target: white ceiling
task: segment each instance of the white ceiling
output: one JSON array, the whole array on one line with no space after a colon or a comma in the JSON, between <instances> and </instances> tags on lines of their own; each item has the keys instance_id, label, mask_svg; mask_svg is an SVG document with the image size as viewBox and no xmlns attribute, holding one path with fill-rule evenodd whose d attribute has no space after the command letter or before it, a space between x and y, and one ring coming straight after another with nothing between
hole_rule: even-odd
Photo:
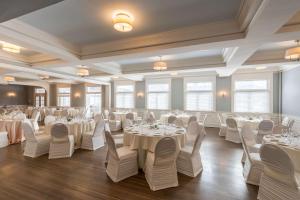
<instances>
[{"instance_id":1,"label":"white ceiling","mask_svg":"<svg viewBox=\"0 0 300 200\"><path fill-rule=\"evenodd\" d=\"M236 18L240 5L240 0L226 0L224 1L216 0L128 0L74 0L66 0L57 4L20 17L21 20L71 43L79 45L89 44L97 42L105 42L125 38L144 35L154 33L195 25L217 21L232 19ZM134 25L134 31L125 34L115 31L112 26L112 10L123 9L127 10L133 14L135 18Z\"/></svg>"}]
</instances>

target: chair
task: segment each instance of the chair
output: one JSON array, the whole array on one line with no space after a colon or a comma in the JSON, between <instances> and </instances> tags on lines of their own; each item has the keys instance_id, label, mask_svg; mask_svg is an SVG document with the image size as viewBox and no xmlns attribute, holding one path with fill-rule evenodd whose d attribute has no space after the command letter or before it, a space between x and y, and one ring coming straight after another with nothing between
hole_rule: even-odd
<instances>
[{"instance_id":1,"label":"chair","mask_svg":"<svg viewBox=\"0 0 300 200\"><path fill-rule=\"evenodd\" d=\"M65 110L62 110L61 115L61 117L68 117L69 113L67 109L63 109Z\"/></svg>"},{"instance_id":2,"label":"chair","mask_svg":"<svg viewBox=\"0 0 300 200\"><path fill-rule=\"evenodd\" d=\"M269 120L263 120L259 123L258 127L258 131L255 132L256 142L260 144L262 143L263 139L264 136L267 135L273 134L273 129L274 125L273 121Z\"/></svg>"},{"instance_id":3,"label":"chair","mask_svg":"<svg viewBox=\"0 0 300 200\"><path fill-rule=\"evenodd\" d=\"M240 133L241 140L245 155L245 163L243 169L243 175L245 179L246 183L254 185L259 185L262 172L263 172L263 165L260 158L259 154L257 152L255 153L251 153L249 150L249 148L245 139L251 134L253 134L250 126L248 125L244 125Z\"/></svg>"},{"instance_id":4,"label":"chair","mask_svg":"<svg viewBox=\"0 0 300 200\"><path fill-rule=\"evenodd\" d=\"M271 144L266 144L261 147L260 154L261 159L264 165L264 170L261 179L259 187L258 195L258 199L263 200L300 200L300 172L295 171L293 163L291 159L287 153L283 149L278 146Z\"/></svg>"},{"instance_id":5,"label":"chair","mask_svg":"<svg viewBox=\"0 0 300 200\"><path fill-rule=\"evenodd\" d=\"M108 148L108 162L106 170L107 175L108 175L113 182L118 182L127 178L134 175L138 174L137 152L138 151L132 150L130 150L129 147L125 146L117 149L114 141L110 133L111 132L105 131L105 137L107 142Z\"/></svg>"},{"instance_id":6,"label":"chair","mask_svg":"<svg viewBox=\"0 0 300 200\"><path fill-rule=\"evenodd\" d=\"M207 118L207 114L199 113L197 113L198 119L199 122L201 126L205 127L205 123Z\"/></svg>"},{"instance_id":7,"label":"chair","mask_svg":"<svg viewBox=\"0 0 300 200\"><path fill-rule=\"evenodd\" d=\"M128 120L134 121L134 114L130 112L131 113L128 113L125 115L125 119L130 119Z\"/></svg>"},{"instance_id":8,"label":"chair","mask_svg":"<svg viewBox=\"0 0 300 200\"><path fill-rule=\"evenodd\" d=\"M44 124L47 125L50 123L54 122L56 119L56 117L52 115L47 115L44 120Z\"/></svg>"},{"instance_id":9,"label":"chair","mask_svg":"<svg viewBox=\"0 0 300 200\"><path fill-rule=\"evenodd\" d=\"M290 119L286 116L285 116L281 122L282 123L274 127L274 131L273 129L274 134L281 134L283 132L288 132L289 128Z\"/></svg>"},{"instance_id":10,"label":"chair","mask_svg":"<svg viewBox=\"0 0 300 200\"><path fill-rule=\"evenodd\" d=\"M203 125L202 127L198 122L191 122L187 128L186 139L186 145L193 147L197 137L198 137L199 133L199 126L200 126L204 129ZM205 131L204 132L205 134Z\"/></svg>"},{"instance_id":11,"label":"chair","mask_svg":"<svg viewBox=\"0 0 300 200\"><path fill-rule=\"evenodd\" d=\"M101 120L97 122L95 128L93 132L89 132L85 133L82 135L82 139L81 148L84 149L91 150L95 150L104 146L105 141L104 140L105 135L104 137L105 121L103 120Z\"/></svg>"},{"instance_id":12,"label":"chair","mask_svg":"<svg viewBox=\"0 0 300 200\"><path fill-rule=\"evenodd\" d=\"M97 123L102 120L104 120L104 118L102 114L100 113L99 113L95 115L94 118L95 123Z\"/></svg>"},{"instance_id":13,"label":"chair","mask_svg":"<svg viewBox=\"0 0 300 200\"><path fill-rule=\"evenodd\" d=\"M145 121L150 124L155 123L156 119L154 113L152 112L147 112L145 115Z\"/></svg>"},{"instance_id":14,"label":"chair","mask_svg":"<svg viewBox=\"0 0 300 200\"><path fill-rule=\"evenodd\" d=\"M239 136L239 131L238 129L236 120L233 118L227 118L226 121L227 128L226 133L225 140L235 143L241 143L240 134Z\"/></svg>"},{"instance_id":15,"label":"chair","mask_svg":"<svg viewBox=\"0 0 300 200\"><path fill-rule=\"evenodd\" d=\"M26 141L23 155L26 156L34 158L48 153L49 151L49 147L51 139L50 135L44 134L40 134L36 135L32 126L29 121L27 122L22 122L22 127Z\"/></svg>"},{"instance_id":16,"label":"chair","mask_svg":"<svg viewBox=\"0 0 300 200\"><path fill-rule=\"evenodd\" d=\"M184 123L182 119L177 118L174 123L176 125L174 126L180 127L184 127Z\"/></svg>"},{"instance_id":17,"label":"chair","mask_svg":"<svg viewBox=\"0 0 300 200\"><path fill-rule=\"evenodd\" d=\"M172 115L170 116L169 116L167 121L169 125L170 124L175 124L173 123L177 120L176 116Z\"/></svg>"},{"instance_id":18,"label":"chair","mask_svg":"<svg viewBox=\"0 0 300 200\"><path fill-rule=\"evenodd\" d=\"M3 108L0 108L0 115L5 113L7 111Z\"/></svg>"},{"instance_id":19,"label":"chair","mask_svg":"<svg viewBox=\"0 0 300 200\"><path fill-rule=\"evenodd\" d=\"M31 116L31 120L30 118L32 125L33 123L33 126L34 130L38 130L39 128L38 122L40 115L40 111L39 111L36 109L34 109Z\"/></svg>"},{"instance_id":20,"label":"chair","mask_svg":"<svg viewBox=\"0 0 300 200\"><path fill-rule=\"evenodd\" d=\"M154 153L148 151L144 170L146 179L150 187L150 189L154 191L171 187L177 187L178 185L176 162L177 153L176 148L176 140L170 137L165 137L160 140L156 145Z\"/></svg>"},{"instance_id":21,"label":"chair","mask_svg":"<svg viewBox=\"0 0 300 200\"><path fill-rule=\"evenodd\" d=\"M196 121L197 121L197 117L195 116L190 116L188 122L188 126L191 122Z\"/></svg>"},{"instance_id":22,"label":"chair","mask_svg":"<svg viewBox=\"0 0 300 200\"><path fill-rule=\"evenodd\" d=\"M133 126L133 121L131 119L127 119L127 117L124 121L123 128L127 128L128 127Z\"/></svg>"},{"instance_id":23,"label":"chair","mask_svg":"<svg viewBox=\"0 0 300 200\"><path fill-rule=\"evenodd\" d=\"M115 114L111 112L109 115L109 121L108 121L110 129L112 132L121 130L122 129L122 125L121 120L116 119L116 118Z\"/></svg>"},{"instance_id":24,"label":"chair","mask_svg":"<svg viewBox=\"0 0 300 200\"><path fill-rule=\"evenodd\" d=\"M55 123L51 129L51 139L49 153L49 159L50 159L62 158L71 157L74 151L74 136L72 135L68 135L68 129L65 125L61 123L57 123L56 125Z\"/></svg>"},{"instance_id":25,"label":"chair","mask_svg":"<svg viewBox=\"0 0 300 200\"><path fill-rule=\"evenodd\" d=\"M218 117L220 125L219 136L226 136L227 127L225 118L224 117L221 113L218 113Z\"/></svg>"},{"instance_id":26,"label":"chair","mask_svg":"<svg viewBox=\"0 0 300 200\"><path fill-rule=\"evenodd\" d=\"M295 122L295 120L290 120L288 124L288 132L291 132L294 124Z\"/></svg>"},{"instance_id":27,"label":"chair","mask_svg":"<svg viewBox=\"0 0 300 200\"><path fill-rule=\"evenodd\" d=\"M8 137L8 133L5 131L1 131L0 134L0 148L1 148L5 147L9 145Z\"/></svg>"},{"instance_id":28,"label":"chair","mask_svg":"<svg viewBox=\"0 0 300 200\"><path fill-rule=\"evenodd\" d=\"M205 135L204 129L202 125L201 127L197 122L192 122L193 125L198 133L198 134L194 143L193 146L189 145L184 146L180 151L177 160L177 170L178 172L186 175L192 177L196 177L203 170L200 153L200 148Z\"/></svg>"}]
</instances>

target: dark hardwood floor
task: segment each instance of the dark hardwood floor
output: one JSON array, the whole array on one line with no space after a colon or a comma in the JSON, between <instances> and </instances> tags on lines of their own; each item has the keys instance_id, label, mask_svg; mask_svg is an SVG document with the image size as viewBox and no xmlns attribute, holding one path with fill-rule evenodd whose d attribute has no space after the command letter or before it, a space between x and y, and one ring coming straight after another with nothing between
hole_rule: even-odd
<instances>
[{"instance_id":1,"label":"dark hardwood floor","mask_svg":"<svg viewBox=\"0 0 300 200\"><path fill-rule=\"evenodd\" d=\"M258 187L246 184L242 175L242 165L240 161L242 156L242 149L241 145L226 142L223 138L218 136L218 129L212 128L208 128L206 137L202 145L201 150L202 160L204 168L202 174L195 178L190 178L180 174L178 175L179 187L167 189L155 192L150 190L142 172L119 183L113 183L106 174L104 164L106 149L100 149L94 152L81 150L76 150L72 158L66 159L48 160L48 155L33 159L22 156L22 148L20 144L0 149L0 199L28 199L32 200L59 199L82 199L86 200L95 199L113 199L144 200L157 199L204 200L251 200L256 199Z\"/></svg>"}]
</instances>

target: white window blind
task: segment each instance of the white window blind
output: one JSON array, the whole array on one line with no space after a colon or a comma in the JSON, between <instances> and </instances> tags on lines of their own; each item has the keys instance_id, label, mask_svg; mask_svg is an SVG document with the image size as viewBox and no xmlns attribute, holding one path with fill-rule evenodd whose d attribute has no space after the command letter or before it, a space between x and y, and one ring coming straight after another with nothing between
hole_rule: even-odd
<instances>
[{"instance_id":1,"label":"white window blind","mask_svg":"<svg viewBox=\"0 0 300 200\"><path fill-rule=\"evenodd\" d=\"M214 90L213 83L212 81L204 82L199 81L195 82L195 81L192 82L186 81L185 92L185 102L186 110L205 111L212 111L214 107L214 96L213 94Z\"/></svg>"},{"instance_id":2,"label":"white window blind","mask_svg":"<svg viewBox=\"0 0 300 200\"><path fill-rule=\"evenodd\" d=\"M58 106L62 106L69 107L70 105L70 92L71 92L69 87L61 87L57 89L57 104Z\"/></svg>"},{"instance_id":3,"label":"white window blind","mask_svg":"<svg viewBox=\"0 0 300 200\"><path fill-rule=\"evenodd\" d=\"M237 80L234 84L234 112L254 112L265 113L270 112L270 103L271 99L270 98L269 81L267 80Z\"/></svg>"},{"instance_id":4,"label":"white window blind","mask_svg":"<svg viewBox=\"0 0 300 200\"><path fill-rule=\"evenodd\" d=\"M151 83L147 84L147 108L150 109L160 109L162 110L169 109L169 89L170 87L168 83Z\"/></svg>"},{"instance_id":5,"label":"white window blind","mask_svg":"<svg viewBox=\"0 0 300 200\"><path fill-rule=\"evenodd\" d=\"M101 97L101 86L90 86L86 87L86 106L88 110L88 112L95 113L100 112L101 110L101 102L102 104Z\"/></svg>"},{"instance_id":6,"label":"white window blind","mask_svg":"<svg viewBox=\"0 0 300 200\"><path fill-rule=\"evenodd\" d=\"M132 84L130 85L116 85L115 99L116 107L117 108L134 108L134 85Z\"/></svg>"}]
</instances>

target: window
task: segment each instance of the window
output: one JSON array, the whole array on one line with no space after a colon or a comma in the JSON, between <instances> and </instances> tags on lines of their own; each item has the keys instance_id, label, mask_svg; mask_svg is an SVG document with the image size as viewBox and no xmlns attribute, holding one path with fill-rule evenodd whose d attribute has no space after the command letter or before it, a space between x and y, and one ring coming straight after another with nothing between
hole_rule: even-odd
<instances>
[{"instance_id":1,"label":"window","mask_svg":"<svg viewBox=\"0 0 300 200\"><path fill-rule=\"evenodd\" d=\"M69 107L70 105L70 87L61 87L57 89L57 104L58 106L62 106Z\"/></svg>"},{"instance_id":2,"label":"window","mask_svg":"<svg viewBox=\"0 0 300 200\"><path fill-rule=\"evenodd\" d=\"M35 99L35 106L38 107L44 107L45 105L46 90L43 88L35 88L35 95L34 93Z\"/></svg>"},{"instance_id":3,"label":"window","mask_svg":"<svg viewBox=\"0 0 300 200\"><path fill-rule=\"evenodd\" d=\"M101 112L101 86L87 86L86 89L86 106L89 113L97 113Z\"/></svg>"},{"instance_id":4,"label":"window","mask_svg":"<svg viewBox=\"0 0 300 200\"><path fill-rule=\"evenodd\" d=\"M247 77L243 78L239 78L235 80L233 85L234 89L234 95L233 99L234 103L234 112L250 112L267 113L271 111L271 97L272 95L270 87L272 78L268 75L264 76L260 75L254 79L248 78Z\"/></svg>"},{"instance_id":5,"label":"window","mask_svg":"<svg viewBox=\"0 0 300 200\"><path fill-rule=\"evenodd\" d=\"M185 81L185 109L191 111L213 111L215 106L215 94L215 77L210 77L208 78L186 78Z\"/></svg>"},{"instance_id":6,"label":"window","mask_svg":"<svg viewBox=\"0 0 300 200\"><path fill-rule=\"evenodd\" d=\"M118 82L120 83L115 83L115 104L116 108L134 108L134 83L132 82Z\"/></svg>"},{"instance_id":7,"label":"window","mask_svg":"<svg viewBox=\"0 0 300 200\"><path fill-rule=\"evenodd\" d=\"M169 98L170 84L170 80L149 80L147 83L147 108L150 109L157 109L164 110L169 109Z\"/></svg>"}]
</instances>

